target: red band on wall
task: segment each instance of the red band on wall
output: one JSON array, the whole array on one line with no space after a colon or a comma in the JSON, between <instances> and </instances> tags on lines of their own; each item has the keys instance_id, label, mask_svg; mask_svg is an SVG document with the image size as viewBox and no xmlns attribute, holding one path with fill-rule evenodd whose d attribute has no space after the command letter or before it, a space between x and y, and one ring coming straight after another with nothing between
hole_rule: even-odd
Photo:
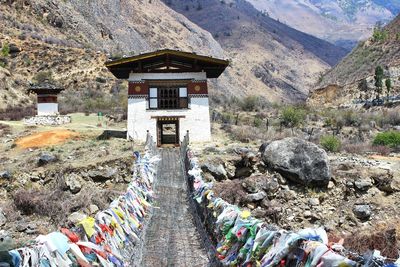
<instances>
[{"instance_id":1,"label":"red band on wall","mask_svg":"<svg viewBox=\"0 0 400 267\"><path fill-rule=\"evenodd\" d=\"M128 93L128 95L147 95L149 92L149 87L147 82L129 82Z\"/></svg>"},{"instance_id":2,"label":"red band on wall","mask_svg":"<svg viewBox=\"0 0 400 267\"><path fill-rule=\"evenodd\" d=\"M207 83L206 81L192 81L188 83L188 94L200 94L205 95L203 94L208 94L208 90Z\"/></svg>"},{"instance_id":3,"label":"red band on wall","mask_svg":"<svg viewBox=\"0 0 400 267\"><path fill-rule=\"evenodd\" d=\"M38 96L38 103L57 103L57 96Z\"/></svg>"}]
</instances>

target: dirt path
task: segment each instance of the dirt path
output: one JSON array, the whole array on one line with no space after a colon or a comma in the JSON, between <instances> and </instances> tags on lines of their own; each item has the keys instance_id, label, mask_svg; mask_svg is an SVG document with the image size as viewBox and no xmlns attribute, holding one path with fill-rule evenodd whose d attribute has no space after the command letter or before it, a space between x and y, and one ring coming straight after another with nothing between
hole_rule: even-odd
<instances>
[{"instance_id":1,"label":"dirt path","mask_svg":"<svg viewBox=\"0 0 400 267\"><path fill-rule=\"evenodd\" d=\"M189 210L187 195L187 190L179 159L179 150L175 149L162 149L160 152L162 160L158 167L158 171L157 180L155 185L156 201L154 211L145 234L145 242L141 266L145 267L164 266L184 267L189 266L193 267L198 266L208 266L208 260L206 252L202 247L201 242Z\"/></svg>"}]
</instances>

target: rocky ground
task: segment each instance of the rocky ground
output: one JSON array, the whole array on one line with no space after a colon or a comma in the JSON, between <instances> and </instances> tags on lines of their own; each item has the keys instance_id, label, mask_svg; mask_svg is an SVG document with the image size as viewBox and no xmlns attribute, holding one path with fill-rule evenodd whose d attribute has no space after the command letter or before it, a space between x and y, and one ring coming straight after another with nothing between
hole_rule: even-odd
<instances>
[{"instance_id":1,"label":"rocky ground","mask_svg":"<svg viewBox=\"0 0 400 267\"><path fill-rule=\"evenodd\" d=\"M42 233L47 233L63 225L65 226L79 219L82 213L91 214L106 207L117 196L124 192L131 178L132 158L132 149L142 151L142 144L131 144L122 139L97 140L97 137L106 129L123 128L123 124L111 124L104 122L100 127L97 116L85 116L81 113L72 115L73 123L67 125L52 127L28 127L19 122L0 122L0 222L1 228L9 233L16 241L16 245L27 241Z\"/></svg>"},{"instance_id":2,"label":"rocky ground","mask_svg":"<svg viewBox=\"0 0 400 267\"><path fill-rule=\"evenodd\" d=\"M355 250L363 251L373 248L379 249L385 256L397 258L399 245L398 236L400 212L397 208L400 204L400 153L392 153L387 156L381 156L373 153L359 154L340 152L328 154L315 144L299 139L286 139L282 141L265 143L254 141L247 143L236 142L221 134L219 125L214 125L214 132L220 133L216 141L205 146L195 146L202 163L202 169L206 178L215 182L214 189L217 194L229 202L250 209L253 215L270 223L276 224L283 228L295 230L307 227L325 226L333 241L343 237L347 246Z\"/></svg>"}]
</instances>

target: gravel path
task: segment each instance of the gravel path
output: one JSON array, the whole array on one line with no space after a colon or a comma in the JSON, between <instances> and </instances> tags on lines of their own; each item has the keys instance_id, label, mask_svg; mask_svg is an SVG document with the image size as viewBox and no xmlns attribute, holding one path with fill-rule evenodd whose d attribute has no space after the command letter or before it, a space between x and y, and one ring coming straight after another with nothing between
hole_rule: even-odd
<instances>
[{"instance_id":1,"label":"gravel path","mask_svg":"<svg viewBox=\"0 0 400 267\"><path fill-rule=\"evenodd\" d=\"M180 162L178 149L159 149L162 160L158 167L158 173L155 185L156 200L154 206L153 214L145 234L145 241L141 266L147 267L160 266L189 266L193 267L198 266L208 266L208 260L206 252L203 247L198 234L189 210L187 195L187 189L181 167Z\"/></svg>"}]
</instances>

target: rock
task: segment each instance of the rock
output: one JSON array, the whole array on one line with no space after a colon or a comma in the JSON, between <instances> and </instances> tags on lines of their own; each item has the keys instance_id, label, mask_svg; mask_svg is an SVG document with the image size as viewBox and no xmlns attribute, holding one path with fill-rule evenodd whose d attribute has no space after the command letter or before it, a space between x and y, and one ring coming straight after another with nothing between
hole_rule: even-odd
<instances>
[{"instance_id":1,"label":"rock","mask_svg":"<svg viewBox=\"0 0 400 267\"><path fill-rule=\"evenodd\" d=\"M106 83L107 81L105 78L101 77L96 77L96 82L101 83Z\"/></svg>"},{"instance_id":2,"label":"rock","mask_svg":"<svg viewBox=\"0 0 400 267\"><path fill-rule=\"evenodd\" d=\"M260 207L258 207L252 211L252 215L257 218L263 218L266 214L267 212L268 211Z\"/></svg>"},{"instance_id":3,"label":"rock","mask_svg":"<svg viewBox=\"0 0 400 267\"><path fill-rule=\"evenodd\" d=\"M90 170L88 173L88 175L93 181L98 182L104 182L112 179L118 171L116 168L108 168L100 171L98 170Z\"/></svg>"},{"instance_id":4,"label":"rock","mask_svg":"<svg viewBox=\"0 0 400 267\"><path fill-rule=\"evenodd\" d=\"M15 225L15 229L19 232L23 232L28 229L28 226L26 222L22 221L23 222L19 222Z\"/></svg>"},{"instance_id":5,"label":"rock","mask_svg":"<svg viewBox=\"0 0 400 267\"><path fill-rule=\"evenodd\" d=\"M40 176L36 174L32 174L29 178L32 182L37 182L41 180Z\"/></svg>"},{"instance_id":6,"label":"rock","mask_svg":"<svg viewBox=\"0 0 400 267\"><path fill-rule=\"evenodd\" d=\"M38 166L42 166L50 163L55 162L58 160L57 157L51 154L45 153L44 153L39 157L38 162Z\"/></svg>"},{"instance_id":7,"label":"rock","mask_svg":"<svg viewBox=\"0 0 400 267\"><path fill-rule=\"evenodd\" d=\"M4 230L0 230L0 247L1 251L6 251L10 250L14 248L13 246L13 242L11 236L8 232Z\"/></svg>"},{"instance_id":8,"label":"rock","mask_svg":"<svg viewBox=\"0 0 400 267\"><path fill-rule=\"evenodd\" d=\"M0 178L5 179L11 179L11 177L12 177L10 172L6 170L5 171L1 171L0 174Z\"/></svg>"},{"instance_id":9,"label":"rock","mask_svg":"<svg viewBox=\"0 0 400 267\"><path fill-rule=\"evenodd\" d=\"M206 163L201 166L202 171L205 172L209 173L218 181L224 180L228 178L227 175L227 173L223 165L222 164L218 164Z\"/></svg>"},{"instance_id":10,"label":"rock","mask_svg":"<svg viewBox=\"0 0 400 267\"><path fill-rule=\"evenodd\" d=\"M372 185L372 181L369 179L359 179L354 182L355 189L356 188L361 191L367 191Z\"/></svg>"},{"instance_id":11,"label":"rock","mask_svg":"<svg viewBox=\"0 0 400 267\"><path fill-rule=\"evenodd\" d=\"M12 54L16 54L21 52L20 48L16 47L18 46L14 44L9 44L9 53Z\"/></svg>"},{"instance_id":12,"label":"rock","mask_svg":"<svg viewBox=\"0 0 400 267\"><path fill-rule=\"evenodd\" d=\"M7 220L7 219L2 209L0 207L0 226L2 226L6 224Z\"/></svg>"},{"instance_id":13,"label":"rock","mask_svg":"<svg viewBox=\"0 0 400 267\"><path fill-rule=\"evenodd\" d=\"M85 214L78 212L74 212L68 216L68 221L74 224L77 224L78 223L87 217Z\"/></svg>"},{"instance_id":14,"label":"rock","mask_svg":"<svg viewBox=\"0 0 400 267\"><path fill-rule=\"evenodd\" d=\"M353 212L356 217L361 220L368 220L370 217L372 213L371 207L369 205L365 204L356 204L353 208Z\"/></svg>"},{"instance_id":15,"label":"rock","mask_svg":"<svg viewBox=\"0 0 400 267\"><path fill-rule=\"evenodd\" d=\"M309 205L313 206L317 206L320 205L320 202L318 198L312 198L308 199L308 201Z\"/></svg>"},{"instance_id":16,"label":"rock","mask_svg":"<svg viewBox=\"0 0 400 267\"><path fill-rule=\"evenodd\" d=\"M90 214L94 214L98 212L99 210L98 206L97 206L93 204L89 205L89 210Z\"/></svg>"},{"instance_id":17,"label":"rock","mask_svg":"<svg viewBox=\"0 0 400 267\"><path fill-rule=\"evenodd\" d=\"M312 215L311 211L307 210L305 212L304 210L303 216L306 218L313 216Z\"/></svg>"},{"instance_id":18,"label":"rock","mask_svg":"<svg viewBox=\"0 0 400 267\"><path fill-rule=\"evenodd\" d=\"M375 169L370 171L370 175L378 189L387 193L391 193L398 192L400 191L400 172L391 173L390 171L381 169Z\"/></svg>"},{"instance_id":19,"label":"rock","mask_svg":"<svg viewBox=\"0 0 400 267\"><path fill-rule=\"evenodd\" d=\"M273 180L269 181L265 186L264 189L270 194L274 194L279 191L280 187L279 183L277 181Z\"/></svg>"},{"instance_id":20,"label":"rock","mask_svg":"<svg viewBox=\"0 0 400 267\"><path fill-rule=\"evenodd\" d=\"M220 150L214 146L207 146L209 147L205 147L203 150L204 153L220 153Z\"/></svg>"},{"instance_id":21,"label":"rock","mask_svg":"<svg viewBox=\"0 0 400 267\"><path fill-rule=\"evenodd\" d=\"M246 196L246 200L249 202L254 202L259 201L264 199L267 195L264 191L259 191L261 192L249 194Z\"/></svg>"},{"instance_id":22,"label":"rock","mask_svg":"<svg viewBox=\"0 0 400 267\"><path fill-rule=\"evenodd\" d=\"M252 174L253 170L249 167L237 167L235 171L235 177L238 178L248 177Z\"/></svg>"},{"instance_id":23,"label":"rock","mask_svg":"<svg viewBox=\"0 0 400 267\"><path fill-rule=\"evenodd\" d=\"M25 232L25 233L30 234L36 234L38 232L37 229L37 225L33 223L29 223L31 224L28 224L26 229Z\"/></svg>"},{"instance_id":24,"label":"rock","mask_svg":"<svg viewBox=\"0 0 400 267\"><path fill-rule=\"evenodd\" d=\"M123 176L123 179L125 183L129 183L133 180L132 179L131 175L127 175Z\"/></svg>"},{"instance_id":25,"label":"rock","mask_svg":"<svg viewBox=\"0 0 400 267\"><path fill-rule=\"evenodd\" d=\"M329 189L333 189L335 186L334 182L333 181L329 181L327 188Z\"/></svg>"},{"instance_id":26,"label":"rock","mask_svg":"<svg viewBox=\"0 0 400 267\"><path fill-rule=\"evenodd\" d=\"M277 197L286 201L289 201L297 198L297 195L295 191L291 190L283 190L281 191L280 191L278 195L277 196Z\"/></svg>"},{"instance_id":27,"label":"rock","mask_svg":"<svg viewBox=\"0 0 400 267\"><path fill-rule=\"evenodd\" d=\"M282 185L286 185L287 183L286 179L280 174L279 173L275 173L273 176L277 181L278 183Z\"/></svg>"},{"instance_id":28,"label":"rock","mask_svg":"<svg viewBox=\"0 0 400 267\"><path fill-rule=\"evenodd\" d=\"M270 143L263 143L260 147L258 152L262 154L264 153L266 149L269 144Z\"/></svg>"},{"instance_id":29,"label":"rock","mask_svg":"<svg viewBox=\"0 0 400 267\"><path fill-rule=\"evenodd\" d=\"M298 138L286 138L282 140L275 141L268 145L262 157L265 163L271 168L282 174L286 178L294 182L308 186L308 185L323 186L327 186L330 180L331 175L327 153L316 145Z\"/></svg>"},{"instance_id":30,"label":"rock","mask_svg":"<svg viewBox=\"0 0 400 267\"><path fill-rule=\"evenodd\" d=\"M266 176L260 175L256 175L247 178L243 180L242 186L247 192L252 193L256 193L266 188L267 180L270 179Z\"/></svg>"},{"instance_id":31,"label":"rock","mask_svg":"<svg viewBox=\"0 0 400 267\"><path fill-rule=\"evenodd\" d=\"M65 180L66 185L70 191L74 194L78 193L81 189L82 188L81 179L77 174L72 174L68 176L67 177Z\"/></svg>"}]
</instances>

